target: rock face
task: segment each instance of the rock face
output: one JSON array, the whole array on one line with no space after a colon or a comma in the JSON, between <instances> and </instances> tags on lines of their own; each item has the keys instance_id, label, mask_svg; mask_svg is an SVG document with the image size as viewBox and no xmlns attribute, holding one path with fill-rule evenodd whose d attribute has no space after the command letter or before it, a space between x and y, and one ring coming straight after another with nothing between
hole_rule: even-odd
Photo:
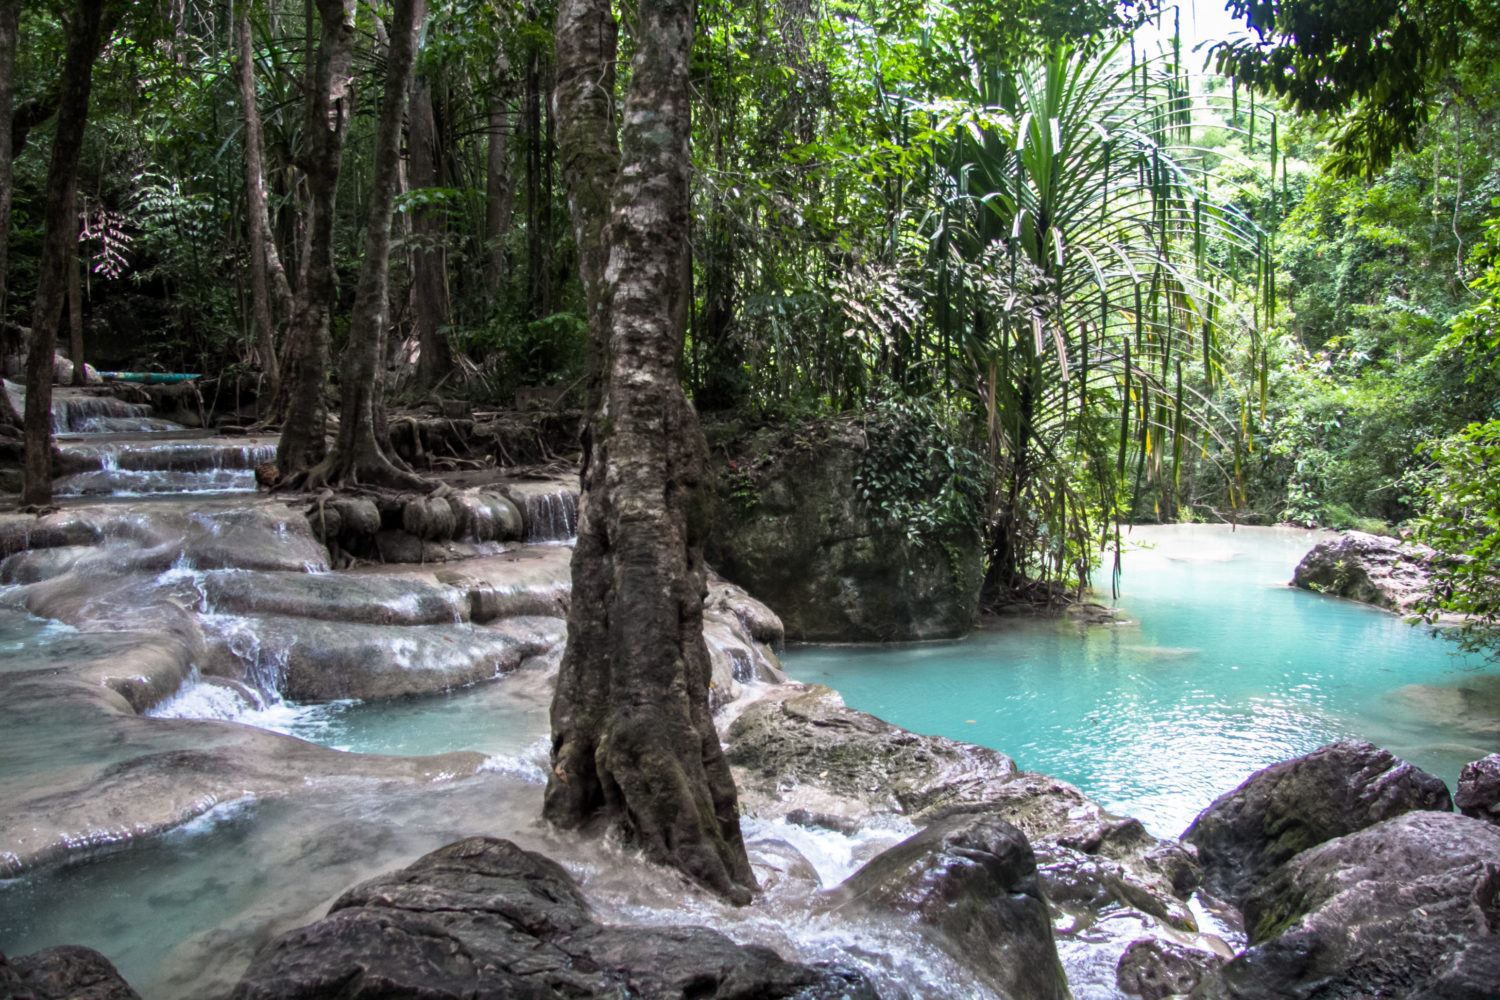
<instances>
[{"instance_id":1,"label":"rock face","mask_svg":"<svg viewBox=\"0 0 1500 1000\"><path fill-rule=\"evenodd\" d=\"M1203 867L1203 886L1210 894L1244 908L1246 896L1258 882L1295 855L1330 840L1414 810L1452 811L1452 801L1443 782L1367 742L1340 740L1303 757L1266 767L1209 806L1183 835L1183 840L1197 848Z\"/></svg>"},{"instance_id":2,"label":"rock face","mask_svg":"<svg viewBox=\"0 0 1500 1000\"><path fill-rule=\"evenodd\" d=\"M1402 613L1410 612L1415 600L1426 592L1429 582L1428 563L1435 553L1429 547L1396 539L1349 530L1337 539L1319 543L1303 559L1294 572L1293 585L1300 588L1332 594Z\"/></svg>"},{"instance_id":3,"label":"rock face","mask_svg":"<svg viewBox=\"0 0 1500 1000\"><path fill-rule=\"evenodd\" d=\"M832 907L854 906L879 912L916 917L937 942L1002 1000L1066 1000L1069 991L1053 940L1047 904L1041 893L1034 853L1024 834L993 814L958 814L933 823L922 831L871 860L830 895Z\"/></svg>"},{"instance_id":4,"label":"rock face","mask_svg":"<svg viewBox=\"0 0 1500 1000\"><path fill-rule=\"evenodd\" d=\"M1465 815L1500 825L1500 754L1493 754L1465 765L1460 774L1454 799L1455 807Z\"/></svg>"},{"instance_id":5,"label":"rock face","mask_svg":"<svg viewBox=\"0 0 1500 1000\"><path fill-rule=\"evenodd\" d=\"M1192 995L1197 1000L1318 1000L1349 997L1435 997L1495 996L1499 979L1487 975L1498 966L1493 926L1500 909L1500 829L1453 813L1414 811L1318 845L1297 856L1255 887L1244 907L1252 946L1201 983Z\"/></svg>"},{"instance_id":6,"label":"rock face","mask_svg":"<svg viewBox=\"0 0 1500 1000\"><path fill-rule=\"evenodd\" d=\"M812 641L879 641L955 637L970 629L976 617L981 568L981 545L976 533L953 532L935 543L913 543L902 528L884 522L860 497L854 483L867 445L862 431L852 424L827 423L763 436L733 445L733 453L751 456L719 469L715 530L709 537L706 558L722 575L756 595L781 617L788 639Z\"/></svg>"},{"instance_id":7,"label":"rock face","mask_svg":"<svg viewBox=\"0 0 1500 1000\"><path fill-rule=\"evenodd\" d=\"M311 1000L335 995L353 1000L404 996L436 1000L480 997L543 998L721 998L725 1000L836 1000L879 1000L870 985L855 972L790 963L766 948L738 946L719 933L700 927L632 928L594 924L582 894L563 868L550 860L503 840L473 837L437 850L404 869L368 881L338 898L325 919L280 937L259 955L233 992L234 1000Z\"/></svg>"},{"instance_id":8,"label":"rock face","mask_svg":"<svg viewBox=\"0 0 1500 1000\"><path fill-rule=\"evenodd\" d=\"M1218 955L1159 938L1148 938L1132 942L1117 964L1117 984L1123 992L1147 1000L1160 1000L1189 993L1212 970L1223 964L1225 959Z\"/></svg>"},{"instance_id":9,"label":"rock face","mask_svg":"<svg viewBox=\"0 0 1500 1000\"><path fill-rule=\"evenodd\" d=\"M138 993L126 983L109 960L97 951L79 946L59 946L42 950L9 962L0 954L0 997L4 1000L141 1000Z\"/></svg>"}]
</instances>

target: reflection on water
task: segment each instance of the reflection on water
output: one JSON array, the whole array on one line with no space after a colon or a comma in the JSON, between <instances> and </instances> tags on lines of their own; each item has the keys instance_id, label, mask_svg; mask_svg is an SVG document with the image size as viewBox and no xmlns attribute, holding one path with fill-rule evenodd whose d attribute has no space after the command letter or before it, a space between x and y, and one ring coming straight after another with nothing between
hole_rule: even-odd
<instances>
[{"instance_id":1,"label":"reflection on water","mask_svg":"<svg viewBox=\"0 0 1500 1000\"><path fill-rule=\"evenodd\" d=\"M374 782L344 781L316 796L233 804L214 811L167 835L0 883L0 941L6 954L22 954L58 943L84 944L104 952L143 997L201 997L229 990L257 949L278 934L321 916L333 899L352 884L407 863L429 850L471 834L493 833L535 842L541 790L504 775L488 775L455 785L396 789Z\"/></svg>"},{"instance_id":2,"label":"reflection on water","mask_svg":"<svg viewBox=\"0 0 1500 1000\"><path fill-rule=\"evenodd\" d=\"M1049 621L1020 622L953 643L873 649L804 647L789 652L784 664L795 679L829 684L851 705L910 729L989 745L1013 756L1021 766L1065 778L1116 811L1139 817L1161 836L1179 834L1205 805L1259 768L1348 735L1368 739L1453 783L1463 763L1500 749L1500 679L1481 658L1454 656L1452 646L1375 609L1292 589L1285 584L1313 538L1295 530L1172 526L1135 529L1134 540L1147 546L1126 554L1120 604L1128 623L1094 628Z\"/></svg>"}]
</instances>

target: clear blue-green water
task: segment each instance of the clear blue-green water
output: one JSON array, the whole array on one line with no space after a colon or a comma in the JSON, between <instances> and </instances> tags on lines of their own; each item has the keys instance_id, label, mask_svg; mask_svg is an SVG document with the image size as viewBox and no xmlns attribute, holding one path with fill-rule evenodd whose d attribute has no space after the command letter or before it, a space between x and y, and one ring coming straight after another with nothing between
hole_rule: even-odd
<instances>
[{"instance_id":1,"label":"clear blue-green water","mask_svg":"<svg viewBox=\"0 0 1500 1000\"><path fill-rule=\"evenodd\" d=\"M1115 811L1141 818L1156 834L1179 834L1202 808L1260 768L1345 736L1367 739L1444 778L1451 788L1463 763L1500 749L1500 672L1481 658L1455 656L1452 644L1387 613L1287 586L1295 566L1316 539L1302 531L1185 525L1134 529L1133 541L1148 546L1126 552L1119 605L1127 624L1085 627L1069 622L1025 620L950 643L869 647L800 647L788 652L783 662L794 679L830 685L851 705L909 729L983 744L1010 754L1021 767L1065 778Z\"/></svg>"}]
</instances>

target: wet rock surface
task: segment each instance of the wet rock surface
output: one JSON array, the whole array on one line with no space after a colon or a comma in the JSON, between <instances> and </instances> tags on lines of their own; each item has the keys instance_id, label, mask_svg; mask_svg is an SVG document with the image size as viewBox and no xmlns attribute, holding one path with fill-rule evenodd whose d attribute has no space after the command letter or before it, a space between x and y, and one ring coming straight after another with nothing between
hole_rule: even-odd
<instances>
[{"instance_id":1,"label":"wet rock surface","mask_svg":"<svg viewBox=\"0 0 1500 1000\"><path fill-rule=\"evenodd\" d=\"M0 1000L141 1000L139 994L126 983L109 960L97 951L79 946L57 946L8 961L0 954Z\"/></svg>"},{"instance_id":2,"label":"wet rock surface","mask_svg":"<svg viewBox=\"0 0 1500 1000\"><path fill-rule=\"evenodd\" d=\"M789 963L767 948L736 945L723 935L703 927L614 927L594 923L579 887L559 864L503 839L471 838L437 850L405 869L367 882L342 895L323 920L282 936L260 954L232 993L236 1000L418 996L429 998L499 996L522 998L715 998L743 1000L877 1000L874 990L857 972Z\"/></svg>"},{"instance_id":3,"label":"wet rock surface","mask_svg":"<svg viewBox=\"0 0 1500 1000\"><path fill-rule=\"evenodd\" d=\"M1117 984L1124 993L1147 1000L1158 1000L1190 993L1209 972L1224 963L1224 957L1160 938L1147 938L1133 942L1121 957L1117 965Z\"/></svg>"},{"instance_id":4,"label":"wet rock surface","mask_svg":"<svg viewBox=\"0 0 1500 1000\"><path fill-rule=\"evenodd\" d=\"M1132 916L1146 927L1168 927L1192 936L1199 928L1185 901L1199 880L1193 849L1151 836L1137 820L1112 815L1067 783L1042 774L1020 771L1003 753L951 740L911 733L845 706L838 694L826 688L789 683L773 689L744 710L726 732L727 752L746 814L832 829L867 824L883 816L899 816L918 825L1002 821L1023 834L1034 854L1038 886L1069 934L1088 935L1103 916Z\"/></svg>"},{"instance_id":5,"label":"wet rock surface","mask_svg":"<svg viewBox=\"0 0 1500 1000\"><path fill-rule=\"evenodd\" d=\"M1067 982L1054 945L1048 907L1041 890L1034 853L1024 834L996 815L958 814L933 822L917 834L872 859L830 894L828 906L915 917L931 935L932 940L967 968L998 997L1008 1000L1064 1000L1068 995Z\"/></svg>"},{"instance_id":6,"label":"wet rock surface","mask_svg":"<svg viewBox=\"0 0 1500 1000\"><path fill-rule=\"evenodd\" d=\"M1296 568L1292 582L1294 586L1347 598L1401 613L1410 612L1415 601L1428 591L1430 577L1429 564L1435 550L1417 543L1349 530L1338 538L1321 542L1306 555Z\"/></svg>"},{"instance_id":7,"label":"wet rock surface","mask_svg":"<svg viewBox=\"0 0 1500 1000\"><path fill-rule=\"evenodd\" d=\"M1500 754L1492 754L1484 758L1466 764L1460 773L1454 797L1454 805L1464 815L1500 826Z\"/></svg>"},{"instance_id":8,"label":"wet rock surface","mask_svg":"<svg viewBox=\"0 0 1500 1000\"><path fill-rule=\"evenodd\" d=\"M0 575L9 605L73 627L0 667L0 759L6 760L0 828L0 870L11 874L104 845L155 835L227 802L258 796L305 793L322 780L355 778L421 784L473 776L484 760L478 753L409 758L347 754L221 720L282 701L383 700L443 692L508 675L530 661L546 662L564 641L571 551L567 546L515 546L457 564L380 566L329 573L327 551L315 538L302 501L264 497L191 499L69 507L45 517L0 514ZM737 698L743 684L779 675L771 647L752 638L743 617L772 639L776 631L739 589L726 584L707 623L719 702ZM160 711L189 718L140 718Z\"/></svg>"},{"instance_id":9,"label":"wet rock surface","mask_svg":"<svg viewBox=\"0 0 1500 1000\"><path fill-rule=\"evenodd\" d=\"M1443 781L1368 743L1353 740L1335 742L1310 754L1265 768L1208 806L1183 835L1183 841L1195 847L1203 867L1203 886L1211 895L1241 906L1259 881L1300 852L1412 810L1452 811L1452 800Z\"/></svg>"},{"instance_id":10,"label":"wet rock surface","mask_svg":"<svg viewBox=\"0 0 1500 1000\"><path fill-rule=\"evenodd\" d=\"M1450 1000L1476 988L1486 970L1495 968L1494 927L1500 912L1500 829L1454 813L1414 811L1324 843L1299 854L1259 884L1246 902L1245 913L1253 945L1203 981L1192 995L1199 1000L1308 1000L1341 997L1441 996Z\"/></svg>"},{"instance_id":11,"label":"wet rock surface","mask_svg":"<svg viewBox=\"0 0 1500 1000\"><path fill-rule=\"evenodd\" d=\"M286 700L309 703L347 699L382 700L446 691L505 676L518 668L525 659L542 654L565 639L566 622L555 618L513 617L487 625L419 625L396 627L269 616L237 621L230 634L211 644L208 662L214 671L244 677L235 643L247 630L256 637L258 656L274 663L275 689Z\"/></svg>"}]
</instances>

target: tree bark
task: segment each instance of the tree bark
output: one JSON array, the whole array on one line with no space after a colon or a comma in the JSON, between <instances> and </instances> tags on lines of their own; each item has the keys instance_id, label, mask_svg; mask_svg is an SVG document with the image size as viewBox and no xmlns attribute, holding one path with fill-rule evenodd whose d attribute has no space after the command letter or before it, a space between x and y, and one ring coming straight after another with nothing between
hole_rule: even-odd
<instances>
[{"instance_id":1,"label":"tree bark","mask_svg":"<svg viewBox=\"0 0 1500 1000\"><path fill-rule=\"evenodd\" d=\"M413 213L414 245L411 250L413 273L411 294L416 337L419 345L417 384L424 389L435 385L450 374L453 364L452 352L447 338L440 331L448 316L446 285L446 254L444 248L443 213L421 204ZM409 177L412 190L441 186L441 152L438 147L430 81L418 74L413 81L409 144Z\"/></svg>"},{"instance_id":2,"label":"tree bark","mask_svg":"<svg viewBox=\"0 0 1500 1000\"><path fill-rule=\"evenodd\" d=\"M384 350L389 319L389 261L394 204L397 191L401 133L417 31L416 8L425 6L424 0L395 0L373 159L372 176L364 250L351 319L350 334L340 370L340 429L332 452L307 475L307 488L317 488L325 483L346 485L363 480L414 489L425 483L392 455L381 431Z\"/></svg>"},{"instance_id":3,"label":"tree bark","mask_svg":"<svg viewBox=\"0 0 1500 1000\"><path fill-rule=\"evenodd\" d=\"M272 307L273 290L282 316L289 317L293 310L293 295L272 234L265 183L265 158L262 126L258 108L254 73L253 50L248 0L241 0L242 4L238 19L238 50L236 80L245 121L244 139L248 227L252 288L252 311L256 336L256 352L260 359L264 380L260 393L262 416L280 393L280 367L275 345L275 329Z\"/></svg>"},{"instance_id":4,"label":"tree bark","mask_svg":"<svg viewBox=\"0 0 1500 1000\"><path fill-rule=\"evenodd\" d=\"M552 764L543 815L557 825L576 829L603 818L657 861L674 865L701 884L735 902L747 902L755 885L739 829L735 788L708 707L710 664L701 629L705 571L702 556L707 447L679 379L684 336L677 307L688 228L689 102L687 75L693 16L692 0L643 4L624 115L622 154L615 158L611 109L617 30L608 0L564 0L558 12L556 101L561 127L560 148L590 316L590 419L587 431L580 532L572 563L574 586L567 642L552 709Z\"/></svg>"},{"instance_id":5,"label":"tree bark","mask_svg":"<svg viewBox=\"0 0 1500 1000\"><path fill-rule=\"evenodd\" d=\"M24 421L25 455L21 501L24 506L42 508L52 503L52 389L57 328L61 318L69 264L76 252L77 235L76 190L79 159L90 100L93 64L99 53L104 32L106 0L77 0L67 35L56 129L47 176L43 241L39 260L38 289L32 313L32 332L27 361L27 388Z\"/></svg>"},{"instance_id":6,"label":"tree bark","mask_svg":"<svg viewBox=\"0 0 1500 1000\"><path fill-rule=\"evenodd\" d=\"M4 316L7 300L7 287L8 249L11 220L13 160L12 125L14 114L14 74L20 4L20 0L0 0L0 317Z\"/></svg>"},{"instance_id":7,"label":"tree bark","mask_svg":"<svg viewBox=\"0 0 1500 1000\"><path fill-rule=\"evenodd\" d=\"M514 209L514 180L511 174L509 159L509 136L513 125L510 104L509 61L502 50L497 55L491 82L493 89L489 109L486 181L486 285L492 300L505 276L507 265L505 242L510 228Z\"/></svg>"},{"instance_id":8,"label":"tree bark","mask_svg":"<svg viewBox=\"0 0 1500 1000\"><path fill-rule=\"evenodd\" d=\"M292 345L290 372L283 373L286 417L278 447L277 466L284 477L310 470L325 457L327 408L325 381L329 362L330 319L337 283L333 254L334 213L343 144L353 110L351 69L354 37L354 0L316 0L321 27L312 85L307 96L304 173L308 194L306 253L288 332Z\"/></svg>"},{"instance_id":9,"label":"tree bark","mask_svg":"<svg viewBox=\"0 0 1500 1000\"><path fill-rule=\"evenodd\" d=\"M71 383L75 386L83 386L87 383L84 358L82 302L80 268L83 263L77 255L77 240L69 257L67 268L67 308L69 327L69 356L73 366Z\"/></svg>"}]
</instances>

